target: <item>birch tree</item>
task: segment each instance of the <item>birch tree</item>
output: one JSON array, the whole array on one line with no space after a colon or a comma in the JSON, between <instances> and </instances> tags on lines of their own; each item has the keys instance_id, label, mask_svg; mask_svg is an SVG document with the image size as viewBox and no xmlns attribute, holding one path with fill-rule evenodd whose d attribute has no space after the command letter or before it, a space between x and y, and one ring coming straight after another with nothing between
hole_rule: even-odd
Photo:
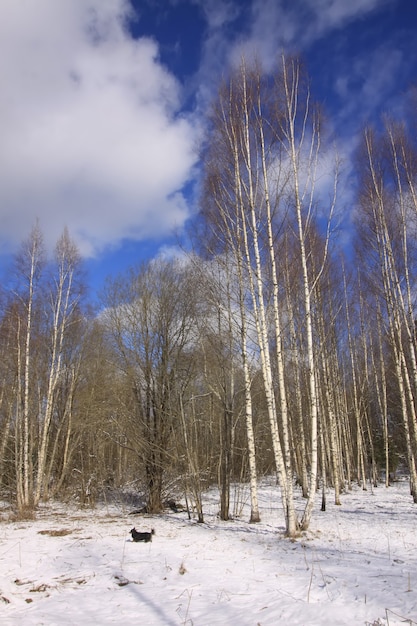
<instances>
[{"instance_id":1,"label":"birch tree","mask_svg":"<svg viewBox=\"0 0 417 626\"><path fill-rule=\"evenodd\" d=\"M16 259L18 284L19 288L18 295L21 306L21 313L17 321L16 333L18 382L16 403L15 457L16 471L16 484L17 506L20 511L31 508L35 504L32 460L34 419L38 412L33 403L32 392L36 384L36 371L32 364L32 354L35 330L34 325L36 313L35 309L41 275L45 262L45 252L42 233L37 223L32 229L28 238L22 245L21 250Z\"/></svg>"},{"instance_id":2,"label":"birch tree","mask_svg":"<svg viewBox=\"0 0 417 626\"><path fill-rule=\"evenodd\" d=\"M318 420L317 371L319 366L314 353L312 302L315 287L325 267L330 237L330 226L336 200L337 182L337 168L335 172L333 191L327 213L327 228L322 262L317 264L319 269L314 273L314 266L309 262L307 252L307 240L316 202L316 188L317 170L322 138L320 113L311 103L310 91L307 82L302 80L300 63L295 59L287 59L281 56L281 74L276 88L283 91L284 115L278 120L283 139L283 144L290 163L292 200L295 211L300 259L302 271L303 290L304 321L306 336L306 354L310 403L309 410L311 441L311 458L308 500L301 521L301 527L306 530L310 523L314 504L317 480L318 448Z\"/></svg>"},{"instance_id":3,"label":"birch tree","mask_svg":"<svg viewBox=\"0 0 417 626\"><path fill-rule=\"evenodd\" d=\"M219 101L213 112L213 137L206 155L206 190L203 211L205 218L214 230L213 240L217 237L221 240L220 247L224 246L232 252L240 275L247 277L258 342L260 359L271 431L273 449L282 488L284 511L288 511L287 492L286 488L287 482L284 478L284 464L279 437L268 342L268 327L263 290L261 259L255 200L257 172L253 162L257 162L256 141L250 121L253 114L254 101L247 82L246 70L243 65L241 75L237 74L228 87L224 84L219 94ZM242 345L242 351L247 351L247 345ZM292 528L288 530L292 535L296 528ZM247 389L247 403L249 399L249 389ZM247 404L247 416L251 406ZM252 434L249 427L249 442Z\"/></svg>"},{"instance_id":4,"label":"birch tree","mask_svg":"<svg viewBox=\"0 0 417 626\"><path fill-rule=\"evenodd\" d=\"M416 242L410 219L413 204L414 188L414 179L403 175L408 169L407 155L402 141L394 131L392 126L388 124L383 138L379 138L371 128L364 132L362 159L363 171L360 204L362 221L358 230L366 246L368 266L372 269L373 288L384 309L384 315L393 359L407 450L408 465L410 473L410 487L413 498L417 502L417 480L416 457L417 444L416 385L415 305L414 300L415 286L411 279L414 274L414 255L411 250L416 248Z\"/></svg>"},{"instance_id":5,"label":"birch tree","mask_svg":"<svg viewBox=\"0 0 417 626\"><path fill-rule=\"evenodd\" d=\"M46 310L46 315L50 316L51 321L47 339L50 343L47 376L47 385L45 398L43 403L44 411L41 419L35 497L35 506L42 496L47 497L50 474L47 470L48 464L48 450L50 445L51 431L51 424L56 406L58 384L64 373L64 366L71 366L65 361L64 352L71 324L75 324L80 296L80 286L77 282L77 273L80 263L80 257L76 246L70 238L67 228L65 229L55 248L55 267L53 268L52 283L48 297L50 310Z\"/></svg>"},{"instance_id":6,"label":"birch tree","mask_svg":"<svg viewBox=\"0 0 417 626\"><path fill-rule=\"evenodd\" d=\"M288 381L284 345L278 257L279 242L285 229L293 226L289 214L294 213L298 251L302 273L302 295L310 404L309 423L311 461L309 471L309 497L301 525L307 529L311 516L317 477L317 365L314 355L311 305L315 285L320 277L326 262L330 231L328 227L322 259L315 274L308 260L306 250L310 226L314 219L315 195L315 180L321 137L319 119L310 107L309 90L301 90L299 65L296 61L283 58L273 77L267 77L257 65L249 69L244 59L220 92L214 109L208 153L206 204L212 200L212 210L205 213L215 229L221 219L223 240L244 268L251 299L252 313L255 323L260 367L262 374L273 449L288 535L295 536L299 526L294 506L293 487L294 472L291 447L287 392ZM335 200L334 195L329 208L329 224Z\"/></svg>"}]
</instances>

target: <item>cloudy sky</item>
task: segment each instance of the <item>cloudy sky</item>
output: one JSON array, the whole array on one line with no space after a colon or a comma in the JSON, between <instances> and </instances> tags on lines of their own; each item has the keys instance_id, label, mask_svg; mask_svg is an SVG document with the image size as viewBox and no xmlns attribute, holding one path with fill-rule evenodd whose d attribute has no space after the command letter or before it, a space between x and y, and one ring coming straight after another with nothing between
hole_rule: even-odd
<instances>
[{"instance_id":1,"label":"cloudy sky","mask_svg":"<svg viewBox=\"0 0 417 626\"><path fill-rule=\"evenodd\" d=\"M204 123L204 110L224 70L242 54L257 53L267 67L281 50L297 51L306 59L315 95L324 103L345 154L349 153L363 124L385 111L400 112L404 94L412 82L417 83L417 6L409 0L0 0L0 139L0 202L1 272L37 219L50 248L67 225L86 260L92 283L98 284L106 274L112 274L139 260L166 251L196 208L193 189L198 176L197 148Z\"/></svg>"}]
</instances>

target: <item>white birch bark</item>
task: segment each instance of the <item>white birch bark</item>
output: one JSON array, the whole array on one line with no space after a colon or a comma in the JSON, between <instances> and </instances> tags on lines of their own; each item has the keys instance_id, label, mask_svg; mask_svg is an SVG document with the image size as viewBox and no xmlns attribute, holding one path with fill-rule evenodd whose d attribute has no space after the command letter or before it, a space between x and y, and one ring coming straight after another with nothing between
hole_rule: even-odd
<instances>
[{"instance_id":1,"label":"white birch bark","mask_svg":"<svg viewBox=\"0 0 417 626\"><path fill-rule=\"evenodd\" d=\"M253 177L256 170L254 162L258 154L254 155L250 139L250 128L248 102L246 68L242 65L241 77L243 89L243 108L244 124L242 140L243 144L243 156L247 172L247 184L245 202L242 197L241 205L242 213L242 227L246 261L255 316L267 408L271 433L272 445L281 491L284 513L286 520L286 531L290 532L288 513L288 488L285 467L277 421L276 407L273 383L268 337L268 327L264 299L264 282L259 243L255 196L253 185ZM251 251L249 247L249 239L245 209L248 205L251 242ZM252 266L251 259L252 255L254 259L254 269Z\"/></svg>"},{"instance_id":2,"label":"white birch bark","mask_svg":"<svg viewBox=\"0 0 417 626\"><path fill-rule=\"evenodd\" d=\"M242 184L239 159L239 147L240 143L238 138L241 134L240 120L236 119L236 106L241 105L241 101L236 102L232 81L229 86L228 92L224 91L219 100L219 106L217 110L217 129L231 156L230 175L231 190L224 185L220 175L216 175L210 191L217 212L213 218L212 228L216 237L222 238L225 249L225 263L229 263L229 251L234 259L233 271L236 275L239 316L235 316L233 327L239 330L243 374L244 376L245 415L250 483L251 510L250 521L256 522L260 521L257 491L257 481L255 439L253 427L251 378L250 371L250 360L248 344L247 305L247 298L248 288L244 281L248 271L245 261L247 248L243 244L243 231L245 227L241 223L245 218L242 212ZM229 327L231 311L229 306ZM226 272L231 271L227 265Z\"/></svg>"},{"instance_id":3,"label":"white birch bark","mask_svg":"<svg viewBox=\"0 0 417 626\"><path fill-rule=\"evenodd\" d=\"M15 462L16 484L16 495L17 507L20 512L25 508L24 492L24 478L23 455L24 446L23 441L23 383L22 385L23 375L22 350L21 343L21 320L18 316L17 323L16 341L17 349L17 384L15 409L16 413L15 426Z\"/></svg>"},{"instance_id":4,"label":"white birch bark","mask_svg":"<svg viewBox=\"0 0 417 626\"><path fill-rule=\"evenodd\" d=\"M260 522L260 517L258 501L257 476L255 440L253 425L251 381L248 352L247 344L248 340L248 328L244 294L245 292L243 280L242 260L239 254L237 260L239 288L239 303L240 313L241 349L242 363L244 378L245 400L245 419L247 439L250 486L251 509L250 518L250 523L255 523Z\"/></svg>"},{"instance_id":5,"label":"white birch bark","mask_svg":"<svg viewBox=\"0 0 417 626\"><path fill-rule=\"evenodd\" d=\"M324 379L323 383L324 391L324 395L326 400L327 418L327 423L326 434L328 433L329 443L330 441L329 450L333 470L334 496L335 505L340 505L340 450L338 445L337 428L337 421L335 411L335 405L331 388L331 382L333 381L324 349L324 345L322 343L321 356L321 360ZM326 439L323 434L322 440Z\"/></svg>"},{"instance_id":6,"label":"white birch bark","mask_svg":"<svg viewBox=\"0 0 417 626\"><path fill-rule=\"evenodd\" d=\"M304 308L307 351L306 359L307 363L310 401L309 413L311 434L311 459L309 489L309 494L301 522L301 527L304 531L309 526L314 505L317 483L318 453L318 405L313 340L313 330L311 306L311 293L313 282L309 275L306 251L306 230L302 214L303 199L300 189L300 154L303 144L305 125L307 121L309 102L309 95L307 97L302 136L297 140L295 127L297 115L299 92L299 67L294 61L289 66L287 61L283 55L282 60L283 79L286 113L286 135L288 155L291 163L293 192L298 232L299 249L303 280L304 298ZM319 137L314 127L312 131L309 162L307 167L314 169L319 143ZM310 204L310 211L314 186L313 177L311 177ZM313 175L313 171L309 171L309 177Z\"/></svg>"},{"instance_id":7,"label":"white birch bark","mask_svg":"<svg viewBox=\"0 0 417 626\"><path fill-rule=\"evenodd\" d=\"M273 234L271 203L270 201L268 168L267 168L261 97L258 91L258 117L260 145L260 157L262 165L263 187L263 192L265 196L265 201L268 247L271 278L273 286L273 310L276 350L276 358L280 405L280 418L282 431L283 451L287 498L287 535L294 538L299 529L294 503L293 484L294 475L291 454L287 396L285 381L285 370L283 344L281 325L277 268L275 257L274 232Z\"/></svg>"},{"instance_id":8,"label":"white birch bark","mask_svg":"<svg viewBox=\"0 0 417 626\"><path fill-rule=\"evenodd\" d=\"M280 486L284 513L287 521L287 483L278 427L268 337L268 326L264 292L264 271L262 267L258 231L258 220L253 179L257 179L257 163L259 155L251 140L252 127L250 117L249 95L247 89L247 76L245 66L243 62L239 77L241 92L238 96L232 91L235 83L231 82L228 109L222 108L222 129L227 137L233 161L234 177L235 214L230 218L225 207L230 197L226 189L224 198L218 197L216 201L229 245L233 250L238 263L248 279L259 350L260 369L262 373L274 458ZM249 400L249 391L247 387L246 392Z\"/></svg>"},{"instance_id":9,"label":"white birch bark","mask_svg":"<svg viewBox=\"0 0 417 626\"><path fill-rule=\"evenodd\" d=\"M39 502L41 496L47 497L48 472L46 472L48 447L50 442L50 430L55 404L55 394L62 371L62 354L64 341L72 311L76 305L78 299L72 299L74 275L79 258L75 245L70 239L66 229L56 246L57 269L56 290L50 294L52 315L53 315L51 344L51 356L49 368L47 391L45 401L45 408L41 430L40 445L38 455L38 462L35 492L35 505Z\"/></svg>"},{"instance_id":10,"label":"white birch bark","mask_svg":"<svg viewBox=\"0 0 417 626\"><path fill-rule=\"evenodd\" d=\"M371 185L371 206L374 225L374 233L378 254L388 316L391 343L395 357L395 366L400 393L403 422L407 446L411 488L411 492L415 501L417 501L417 475L415 450L417 441L416 411L412 385L410 381L410 372L404 352L403 341L403 329L406 328L409 346L411 333L401 287L401 282L397 271L394 251L385 213L386 208L383 190L384 181L377 169L375 149L372 135L368 130L365 134L365 140ZM411 378L414 382L415 371L414 346L411 352ZM404 258L403 262L407 262L406 247L406 241L402 240Z\"/></svg>"},{"instance_id":11,"label":"white birch bark","mask_svg":"<svg viewBox=\"0 0 417 626\"><path fill-rule=\"evenodd\" d=\"M43 239L39 228L37 224L32 230L28 239L23 245L21 253L17 260L22 275L26 283L26 292L23 296L24 316L23 324L19 322L18 340L22 335L23 347L20 358L23 362L21 373L24 382L21 389L22 397L22 408L18 408L17 415L22 419L18 426L19 436L17 440L19 449L17 456L18 464L17 468L18 498L18 505L20 509L31 508L34 503L31 451L32 442L31 405L30 391L34 381L35 374L32 369L32 360L31 356L35 293L38 276L41 269L43 258Z\"/></svg>"}]
</instances>

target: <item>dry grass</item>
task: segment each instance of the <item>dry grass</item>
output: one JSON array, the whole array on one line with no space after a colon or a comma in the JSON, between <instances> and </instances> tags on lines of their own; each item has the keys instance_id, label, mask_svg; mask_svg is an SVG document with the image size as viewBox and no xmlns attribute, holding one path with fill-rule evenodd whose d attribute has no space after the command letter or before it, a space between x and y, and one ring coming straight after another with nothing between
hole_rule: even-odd
<instances>
[{"instance_id":1,"label":"dry grass","mask_svg":"<svg viewBox=\"0 0 417 626\"><path fill-rule=\"evenodd\" d=\"M10 514L9 521L32 521L36 519L36 511L34 508L28 507L26 508L20 509L14 513Z\"/></svg>"},{"instance_id":2,"label":"dry grass","mask_svg":"<svg viewBox=\"0 0 417 626\"><path fill-rule=\"evenodd\" d=\"M38 534L45 535L47 535L55 537L60 537L68 535L72 533L73 531L69 529L58 529L60 530L54 529L47 529L49 530L44 530L38 531Z\"/></svg>"}]
</instances>

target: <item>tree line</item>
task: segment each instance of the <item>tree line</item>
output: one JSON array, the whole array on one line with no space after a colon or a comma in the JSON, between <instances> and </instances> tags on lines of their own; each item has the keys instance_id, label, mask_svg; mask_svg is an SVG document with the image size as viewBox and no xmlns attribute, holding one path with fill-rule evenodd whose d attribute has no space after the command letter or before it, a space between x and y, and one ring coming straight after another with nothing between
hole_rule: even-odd
<instances>
[{"instance_id":1,"label":"tree line","mask_svg":"<svg viewBox=\"0 0 417 626\"><path fill-rule=\"evenodd\" d=\"M105 282L99 313L89 309L81 257L66 228L48 259L37 223L16 256L14 270L2 291L0 305L0 476L2 492L22 515L49 498L77 497L81 504L92 501L107 489L128 487L144 494L147 512L161 512L165 500L175 494L186 498L204 521L203 492L211 483L220 486L219 516L225 520L234 515L232 491L234 484L250 484L251 522L260 521L257 487L260 476L276 473L288 537L308 528L320 490L323 511L329 492L340 505L342 493L355 482L365 488L384 479L386 487L400 463L409 471L411 495L417 503L417 369L416 316L417 170L415 126L411 107L402 120L384 119L381 125L365 128L357 153L353 236L356 248L352 258L344 259L338 244L337 213L341 163L332 151L321 109L313 100L308 77L298 58L282 56L271 73L265 73L259 64L242 62L220 86L207 121L207 136L201 151L202 174L200 207L193 224L193 251L174 260L153 259ZM301 489L305 504L301 513L295 505L295 494Z\"/></svg>"}]
</instances>

